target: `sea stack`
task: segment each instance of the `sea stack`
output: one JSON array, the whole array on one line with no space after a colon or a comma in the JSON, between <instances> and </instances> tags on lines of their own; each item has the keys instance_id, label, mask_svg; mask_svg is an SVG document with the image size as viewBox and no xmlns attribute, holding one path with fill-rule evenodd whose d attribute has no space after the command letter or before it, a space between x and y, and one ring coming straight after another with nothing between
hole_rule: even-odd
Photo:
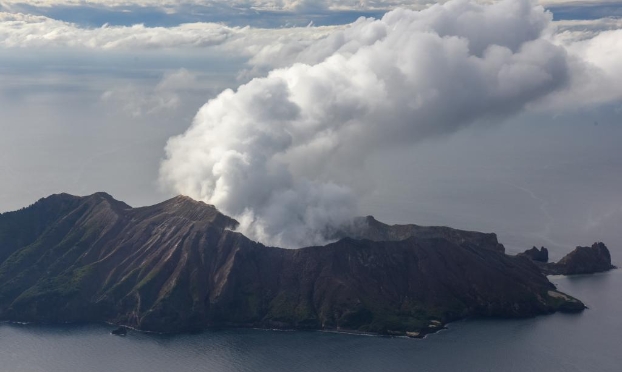
<instances>
[{"instance_id":1,"label":"sea stack","mask_svg":"<svg viewBox=\"0 0 622 372\"><path fill-rule=\"evenodd\" d=\"M541 270L546 275L570 275L589 274L607 271L616 268L611 261L611 256L609 251L605 244L601 242L596 242L590 247L585 247L579 246L556 263L548 263L543 260L545 252L548 260L548 252L545 247L539 250L535 247L517 255L527 257L533 261Z\"/></svg>"},{"instance_id":2,"label":"sea stack","mask_svg":"<svg viewBox=\"0 0 622 372\"><path fill-rule=\"evenodd\" d=\"M542 246L540 250L535 246L530 249L525 251L525 252L518 254L521 255L526 256L534 261L543 262L545 263L548 262L549 258L548 252L547 248L543 247Z\"/></svg>"}]
</instances>

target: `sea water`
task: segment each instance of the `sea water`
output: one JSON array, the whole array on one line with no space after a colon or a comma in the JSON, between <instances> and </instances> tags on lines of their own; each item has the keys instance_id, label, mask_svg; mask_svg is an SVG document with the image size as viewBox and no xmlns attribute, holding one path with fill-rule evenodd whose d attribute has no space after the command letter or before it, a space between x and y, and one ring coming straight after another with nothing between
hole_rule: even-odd
<instances>
[{"instance_id":1,"label":"sea water","mask_svg":"<svg viewBox=\"0 0 622 372\"><path fill-rule=\"evenodd\" d=\"M607 273L572 277L550 277L559 289L583 300L590 308L580 314L558 314L518 320L468 320L450 324L449 329L421 340L396 337L367 336L305 331L274 331L239 329L208 331L199 334L161 335L131 331L124 337L110 335L113 327L105 325L40 325L0 324L0 372L81 372L138 371L161 372L210 371L214 372L237 371L269 372L290 371L496 371L604 371L620 372L622 366L622 270L615 270Z\"/></svg>"}]
</instances>

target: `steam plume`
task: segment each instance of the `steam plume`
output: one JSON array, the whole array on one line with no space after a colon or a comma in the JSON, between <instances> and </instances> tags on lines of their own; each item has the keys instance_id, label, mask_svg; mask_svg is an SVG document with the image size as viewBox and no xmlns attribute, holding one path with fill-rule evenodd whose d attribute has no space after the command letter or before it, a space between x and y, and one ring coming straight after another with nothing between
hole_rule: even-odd
<instances>
[{"instance_id":1,"label":"steam plume","mask_svg":"<svg viewBox=\"0 0 622 372\"><path fill-rule=\"evenodd\" d=\"M361 19L350 27L312 45L305 52L307 64L300 63L270 72L267 77L255 79L233 91L225 91L202 107L187 132L169 140L161 170L161 180L180 193L214 204L224 212L241 220L241 230L250 237L269 244L291 247L323 243L331 228L347 222L357 213L356 198L349 188L329 182L325 171L329 164L347 172L369 154L384 148L413 143L429 137L453 132L482 118L502 118L565 86L570 78L565 50L542 37L551 20L551 14L530 0L506 0L490 5L482 5L472 1L455 0L419 12L401 9L389 12L381 20Z\"/></svg>"}]
</instances>

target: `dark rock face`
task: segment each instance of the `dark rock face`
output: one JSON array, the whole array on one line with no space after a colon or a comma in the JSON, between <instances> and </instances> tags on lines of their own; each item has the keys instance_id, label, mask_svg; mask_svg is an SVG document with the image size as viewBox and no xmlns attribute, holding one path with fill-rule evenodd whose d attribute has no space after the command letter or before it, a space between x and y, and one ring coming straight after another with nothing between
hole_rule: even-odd
<instances>
[{"instance_id":1,"label":"dark rock face","mask_svg":"<svg viewBox=\"0 0 622 372\"><path fill-rule=\"evenodd\" d=\"M519 255L523 255L529 258L534 261L542 262L546 263L547 261L548 263L549 257L547 248L543 247L542 246L540 250L534 246L530 249L525 251L525 252L519 254Z\"/></svg>"},{"instance_id":2,"label":"dark rock face","mask_svg":"<svg viewBox=\"0 0 622 372\"><path fill-rule=\"evenodd\" d=\"M504 246L498 242L496 234L459 230L442 226L420 226L412 224L404 225L388 225L378 221L372 216L358 218L349 226L344 227L342 230L336 233L336 238L347 237L358 239L365 239L375 241L400 241L411 237L423 239L436 238L441 238L466 248L487 249L503 253L505 250Z\"/></svg>"},{"instance_id":3,"label":"dark rock face","mask_svg":"<svg viewBox=\"0 0 622 372\"><path fill-rule=\"evenodd\" d=\"M602 242L598 242L589 247L577 247L571 252L556 263L549 263L541 266L543 272L548 275L568 275L589 274L607 271L615 268L611 262L611 256L609 250Z\"/></svg>"},{"instance_id":4,"label":"dark rock face","mask_svg":"<svg viewBox=\"0 0 622 372\"><path fill-rule=\"evenodd\" d=\"M444 323L466 317L523 317L560 311L579 311L585 307L581 302L556 290L533 262L525 258L506 255L494 235L443 228L427 228L414 225L389 226L368 218L367 229L357 229L358 239L346 238L325 246L290 250L263 246L232 230L238 222L221 214L212 206L184 197L178 197L150 207L132 208L102 192L84 198L63 194L50 196L25 209L0 215L0 320L43 322L109 322L157 332L183 332L218 326L351 330L418 337L442 328Z\"/></svg>"}]
</instances>

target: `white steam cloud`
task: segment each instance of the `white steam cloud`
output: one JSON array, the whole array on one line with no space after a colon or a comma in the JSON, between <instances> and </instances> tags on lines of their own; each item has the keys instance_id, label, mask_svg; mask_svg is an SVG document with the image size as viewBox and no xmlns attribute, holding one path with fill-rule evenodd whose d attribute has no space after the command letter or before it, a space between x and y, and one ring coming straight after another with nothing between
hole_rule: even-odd
<instances>
[{"instance_id":1,"label":"white steam cloud","mask_svg":"<svg viewBox=\"0 0 622 372\"><path fill-rule=\"evenodd\" d=\"M323 243L331 229L349 221L357 213L356 198L348 188L329 182L325 169L333 166L347 173L362 163L367 155L384 148L413 143L429 137L453 132L479 119L502 118L571 84L567 52L544 36L553 16L530 0L506 0L490 5L464 0L454 0L419 12L402 9L392 11L379 20L363 19L306 49L304 62L272 71L265 78L256 78L235 91L227 90L203 106L187 132L169 140L161 170L161 181L178 192L215 205L225 213L236 217L242 222L241 231L250 237L268 244L291 247Z\"/></svg>"}]
</instances>

